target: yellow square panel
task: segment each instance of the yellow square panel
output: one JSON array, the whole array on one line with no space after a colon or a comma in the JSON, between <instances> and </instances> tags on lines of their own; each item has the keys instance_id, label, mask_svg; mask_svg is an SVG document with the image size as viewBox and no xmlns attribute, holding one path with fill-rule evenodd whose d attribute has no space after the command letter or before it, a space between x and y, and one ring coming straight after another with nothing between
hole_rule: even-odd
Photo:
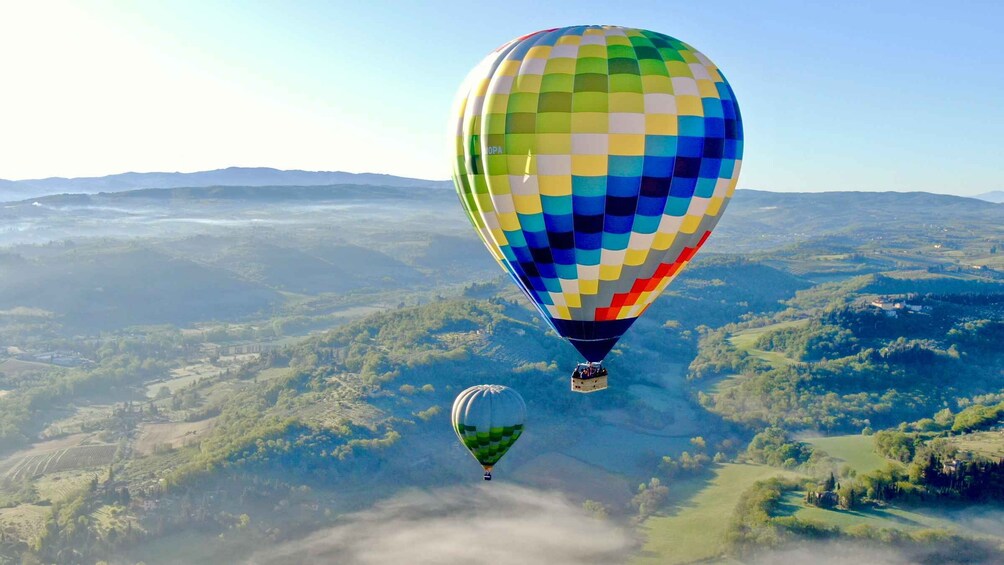
<instances>
[{"instance_id":1,"label":"yellow square panel","mask_svg":"<svg viewBox=\"0 0 1004 565\"><path fill-rule=\"evenodd\" d=\"M673 92L671 79L667 76L655 75L646 75L641 77L642 81L643 91L651 93L656 92L669 93Z\"/></svg>"},{"instance_id":2,"label":"yellow square panel","mask_svg":"<svg viewBox=\"0 0 1004 565\"><path fill-rule=\"evenodd\" d=\"M485 95L487 91L489 83L489 79L487 78L481 80L474 86L473 91L475 97L481 97Z\"/></svg>"},{"instance_id":3,"label":"yellow square panel","mask_svg":"<svg viewBox=\"0 0 1004 565\"><path fill-rule=\"evenodd\" d=\"M525 93L536 93L540 91L542 75L536 74L521 74L516 77L513 90Z\"/></svg>"},{"instance_id":4,"label":"yellow square panel","mask_svg":"<svg viewBox=\"0 0 1004 565\"><path fill-rule=\"evenodd\" d=\"M598 291L598 280L587 280L579 279L579 287L580 295L596 295Z\"/></svg>"},{"instance_id":5,"label":"yellow square panel","mask_svg":"<svg viewBox=\"0 0 1004 565\"><path fill-rule=\"evenodd\" d=\"M511 188L509 183L509 179L507 175L490 175L487 180L493 194L498 195L511 193Z\"/></svg>"},{"instance_id":6,"label":"yellow square panel","mask_svg":"<svg viewBox=\"0 0 1004 565\"><path fill-rule=\"evenodd\" d=\"M561 196L570 196L572 193L572 185L570 176L564 175L557 176L547 175L539 175L537 177L540 194L546 196L560 197Z\"/></svg>"},{"instance_id":7,"label":"yellow square panel","mask_svg":"<svg viewBox=\"0 0 1004 565\"><path fill-rule=\"evenodd\" d=\"M706 210L706 214L710 216L717 216L719 213L724 200L719 197L712 197Z\"/></svg>"},{"instance_id":8,"label":"yellow square panel","mask_svg":"<svg viewBox=\"0 0 1004 565\"><path fill-rule=\"evenodd\" d=\"M675 234L658 232L655 235L653 242L653 249L660 251L665 251L671 246L675 238Z\"/></svg>"},{"instance_id":9,"label":"yellow square panel","mask_svg":"<svg viewBox=\"0 0 1004 565\"><path fill-rule=\"evenodd\" d=\"M537 153L547 155L565 155L571 152L571 135L566 133L538 133L536 136Z\"/></svg>"},{"instance_id":10,"label":"yellow square panel","mask_svg":"<svg viewBox=\"0 0 1004 565\"><path fill-rule=\"evenodd\" d=\"M699 226L700 222L702 218L701 217L686 215L680 229L681 232L687 234L692 234L696 231Z\"/></svg>"},{"instance_id":11,"label":"yellow square panel","mask_svg":"<svg viewBox=\"0 0 1004 565\"><path fill-rule=\"evenodd\" d=\"M642 113L645 111L644 104L644 95L640 93L628 92L616 92L608 94L608 111L613 112Z\"/></svg>"},{"instance_id":12,"label":"yellow square panel","mask_svg":"<svg viewBox=\"0 0 1004 565\"><path fill-rule=\"evenodd\" d=\"M581 298L579 294L575 293L564 293L564 296L567 306L571 308L581 308Z\"/></svg>"},{"instance_id":13,"label":"yellow square panel","mask_svg":"<svg viewBox=\"0 0 1004 565\"><path fill-rule=\"evenodd\" d=\"M562 35L556 42L557 45L576 45L580 44L581 40L581 36L577 35Z\"/></svg>"},{"instance_id":14,"label":"yellow square panel","mask_svg":"<svg viewBox=\"0 0 1004 565\"><path fill-rule=\"evenodd\" d=\"M550 58L545 68L545 73L550 74L554 73L561 74L575 74L576 59L568 57Z\"/></svg>"},{"instance_id":15,"label":"yellow square panel","mask_svg":"<svg viewBox=\"0 0 1004 565\"><path fill-rule=\"evenodd\" d=\"M530 48L527 52L524 59L538 59L542 58L544 59L548 58L551 52L551 46L538 45Z\"/></svg>"},{"instance_id":16,"label":"yellow square panel","mask_svg":"<svg viewBox=\"0 0 1004 565\"><path fill-rule=\"evenodd\" d=\"M500 63L494 74L496 76L512 76L516 75L522 62L518 60L508 60Z\"/></svg>"},{"instance_id":17,"label":"yellow square panel","mask_svg":"<svg viewBox=\"0 0 1004 565\"><path fill-rule=\"evenodd\" d=\"M621 274L622 265L619 264L615 265L600 265L600 279L604 281L613 281L619 279Z\"/></svg>"},{"instance_id":18,"label":"yellow square panel","mask_svg":"<svg viewBox=\"0 0 1004 565\"><path fill-rule=\"evenodd\" d=\"M540 194L552 196L562 196L572 194L572 181L570 175L538 175L537 177Z\"/></svg>"},{"instance_id":19,"label":"yellow square panel","mask_svg":"<svg viewBox=\"0 0 1004 565\"><path fill-rule=\"evenodd\" d=\"M594 112L576 112L571 114L571 133L607 133L609 125L608 122L608 113Z\"/></svg>"},{"instance_id":20,"label":"yellow square panel","mask_svg":"<svg viewBox=\"0 0 1004 565\"><path fill-rule=\"evenodd\" d=\"M493 94L487 97L485 108L487 108L488 113L492 113L492 109L496 112L494 113L505 112L508 105L509 94Z\"/></svg>"},{"instance_id":21,"label":"yellow square panel","mask_svg":"<svg viewBox=\"0 0 1004 565\"><path fill-rule=\"evenodd\" d=\"M677 61L668 61L666 64L667 70L671 77L691 77L692 73L688 63Z\"/></svg>"},{"instance_id":22,"label":"yellow square panel","mask_svg":"<svg viewBox=\"0 0 1004 565\"><path fill-rule=\"evenodd\" d=\"M525 215L542 213L542 209L539 195L514 195L513 198L516 211L520 214L524 214Z\"/></svg>"},{"instance_id":23,"label":"yellow square panel","mask_svg":"<svg viewBox=\"0 0 1004 565\"><path fill-rule=\"evenodd\" d=\"M604 176L608 174L608 159L607 155L572 155L572 175L579 176Z\"/></svg>"},{"instance_id":24,"label":"yellow square panel","mask_svg":"<svg viewBox=\"0 0 1004 565\"><path fill-rule=\"evenodd\" d=\"M609 134L609 151L610 155L628 156L643 156L645 153L645 135L631 134Z\"/></svg>"},{"instance_id":25,"label":"yellow square panel","mask_svg":"<svg viewBox=\"0 0 1004 565\"><path fill-rule=\"evenodd\" d=\"M491 230L492 237L499 246L508 245L508 241L504 230L500 228Z\"/></svg>"},{"instance_id":26,"label":"yellow square panel","mask_svg":"<svg viewBox=\"0 0 1004 565\"><path fill-rule=\"evenodd\" d=\"M646 134L651 135L678 135L678 121L676 115L668 114L648 114L645 116L646 124Z\"/></svg>"},{"instance_id":27,"label":"yellow square panel","mask_svg":"<svg viewBox=\"0 0 1004 565\"><path fill-rule=\"evenodd\" d=\"M578 53L579 58L587 57L607 59L607 50L605 45L589 44L580 46Z\"/></svg>"},{"instance_id":28,"label":"yellow square panel","mask_svg":"<svg viewBox=\"0 0 1004 565\"><path fill-rule=\"evenodd\" d=\"M525 175L532 174L536 174L535 159L532 158L532 154L517 155L507 155L506 160L508 171L510 175L516 175L521 174Z\"/></svg>"},{"instance_id":29,"label":"yellow square panel","mask_svg":"<svg viewBox=\"0 0 1004 565\"><path fill-rule=\"evenodd\" d=\"M677 106L678 115L697 116L703 116L703 104L700 97L688 95L677 96L676 100Z\"/></svg>"},{"instance_id":30,"label":"yellow square panel","mask_svg":"<svg viewBox=\"0 0 1004 565\"><path fill-rule=\"evenodd\" d=\"M643 264L648 254L648 250L638 250L628 249L626 252L625 261L625 265L630 266L639 266Z\"/></svg>"},{"instance_id":31,"label":"yellow square panel","mask_svg":"<svg viewBox=\"0 0 1004 565\"><path fill-rule=\"evenodd\" d=\"M650 291L644 291L640 294L636 304L643 306L651 303L653 299L653 293Z\"/></svg>"},{"instance_id":32,"label":"yellow square panel","mask_svg":"<svg viewBox=\"0 0 1004 565\"><path fill-rule=\"evenodd\" d=\"M489 194L485 193L475 194L477 200L477 204L478 208L482 213L494 211L494 205Z\"/></svg>"},{"instance_id":33,"label":"yellow square panel","mask_svg":"<svg viewBox=\"0 0 1004 565\"><path fill-rule=\"evenodd\" d=\"M521 229L518 217L516 213L503 213L499 215L499 223L502 230L509 231L515 231Z\"/></svg>"},{"instance_id":34,"label":"yellow square panel","mask_svg":"<svg viewBox=\"0 0 1004 565\"><path fill-rule=\"evenodd\" d=\"M738 180L738 175L741 163L742 162L736 160L735 171L731 180L728 191L727 196L731 197L735 192Z\"/></svg>"},{"instance_id":35,"label":"yellow square panel","mask_svg":"<svg viewBox=\"0 0 1004 565\"><path fill-rule=\"evenodd\" d=\"M630 39L625 35L611 34L606 35L606 41L607 45L619 45L630 46L631 44Z\"/></svg>"},{"instance_id":36,"label":"yellow square panel","mask_svg":"<svg viewBox=\"0 0 1004 565\"><path fill-rule=\"evenodd\" d=\"M656 287L654 292L657 294L663 292L676 277L676 275L672 275L674 276L669 276L664 278Z\"/></svg>"},{"instance_id":37,"label":"yellow square panel","mask_svg":"<svg viewBox=\"0 0 1004 565\"><path fill-rule=\"evenodd\" d=\"M702 79L697 81L699 94L700 93L701 97L712 98L719 98L719 94L715 83L711 80Z\"/></svg>"}]
</instances>

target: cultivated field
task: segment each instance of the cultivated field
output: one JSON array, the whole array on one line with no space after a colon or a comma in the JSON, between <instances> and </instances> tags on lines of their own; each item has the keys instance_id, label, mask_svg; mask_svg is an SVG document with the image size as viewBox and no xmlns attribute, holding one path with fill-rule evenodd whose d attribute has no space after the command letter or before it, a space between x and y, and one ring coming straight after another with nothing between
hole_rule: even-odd
<instances>
[{"instance_id":1,"label":"cultivated field","mask_svg":"<svg viewBox=\"0 0 1004 565\"><path fill-rule=\"evenodd\" d=\"M50 473L36 479L34 483L40 499L52 502L59 502L76 494L85 487L96 477L100 478L104 470L83 471L77 470Z\"/></svg>"},{"instance_id":2,"label":"cultivated field","mask_svg":"<svg viewBox=\"0 0 1004 565\"><path fill-rule=\"evenodd\" d=\"M113 444L101 444L68 448L34 456L26 457L8 469L2 475L5 479L18 480L27 477L33 477L59 471L102 466L112 463L117 446Z\"/></svg>"},{"instance_id":3,"label":"cultivated field","mask_svg":"<svg viewBox=\"0 0 1004 565\"><path fill-rule=\"evenodd\" d=\"M964 452L968 452L990 458L1004 458L1004 431L988 431L984 432L976 432L947 438L948 443L953 446Z\"/></svg>"},{"instance_id":4,"label":"cultivated field","mask_svg":"<svg viewBox=\"0 0 1004 565\"><path fill-rule=\"evenodd\" d=\"M147 455L152 454L157 446L169 446L173 448L177 448L200 441L215 424L215 417L196 422L147 423L140 424L134 448L139 455Z\"/></svg>"},{"instance_id":5,"label":"cultivated field","mask_svg":"<svg viewBox=\"0 0 1004 565\"><path fill-rule=\"evenodd\" d=\"M112 404L93 404L91 405L71 406L68 410L53 411L57 414L62 412L67 414L66 416L55 420L40 433L42 438L60 437L69 434L80 434L92 430L101 428L104 421L112 416L113 408Z\"/></svg>"},{"instance_id":6,"label":"cultivated field","mask_svg":"<svg viewBox=\"0 0 1004 565\"><path fill-rule=\"evenodd\" d=\"M173 393L197 381L202 378L210 378L218 376L226 370L208 363L198 363L171 370L171 378L163 381L155 382L148 384L145 395L149 398L154 398L162 387L166 387Z\"/></svg>"},{"instance_id":7,"label":"cultivated field","mask_svg":"<svg viewBox=\"0 0 1004 565\"><path fill-rule=\"evenodd\" d=\"M60 366L43 363L24 361L16 359L8 359L0 363L0 374L16 378L29 373L35 373L53 370L61 370Z\"/></svg>"},{"instance_id":8,"label":"cultivated field","mask_svg":"<svg viewBox=\"0 0 1004 565\"><path fill-rule=\"evenodd\" d=\"M16 480L69 470L84 469L97 466L106 466L112 462L117 446L113 444L100 444L80 445L88 438L84 433L65 438L37 443L29 449L12 454L0 463L0 479Z\"/></svg>"},{"instance_id":9,"label":"cultivated field","mask_svg":"<svg viewBox=\"0 0 1004 565\"><path fill-rule=\"evenodd\" d=\"M0 508L0 527L6 535L10 535L15 539L27 542L35 538L41 533L51 509L46 506L24 504L11 508Z\"/></svg>"}]
</instances>

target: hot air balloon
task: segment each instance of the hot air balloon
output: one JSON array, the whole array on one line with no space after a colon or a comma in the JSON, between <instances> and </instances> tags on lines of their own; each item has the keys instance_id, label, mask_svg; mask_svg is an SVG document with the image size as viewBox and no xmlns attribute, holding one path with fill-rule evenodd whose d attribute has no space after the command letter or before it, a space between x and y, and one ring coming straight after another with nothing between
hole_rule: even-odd
<instances>
[{"instance_id":1,"label":"hot air balloon","mask_svg":"<svg viewBox=\"0 0 1004 565\"><path fill-rule=\"evenodd\" d=\"M742 120L731 88L717 67L704 55L680 40L652 31L614 26L575 26L536 32L502 45L475 67L461 88L451 119L454 144L453 178L463 206L486 247L557 333L569 341L585 359L572 375L573 390L586 392L606 388L606 371L601 362L625 332L685 266L707 240L734 192L740 169L743 146Z\"/></svg>"},{"instance_id":2,"label":"hot air balloon","mask_svg":"<svg viewBox=\"0 0 1004 565\"><path fill-rule=\"evenodd\" d=\"M462 443L484 468L484 480L492 480L491 472L493 467L510 448L521 435L526 414L526 405L520 394L511 388L499 385L484 384L470 387L459 394L455 399L452 410L452 421L453 427Z\"/></svg>"}]
</instances>

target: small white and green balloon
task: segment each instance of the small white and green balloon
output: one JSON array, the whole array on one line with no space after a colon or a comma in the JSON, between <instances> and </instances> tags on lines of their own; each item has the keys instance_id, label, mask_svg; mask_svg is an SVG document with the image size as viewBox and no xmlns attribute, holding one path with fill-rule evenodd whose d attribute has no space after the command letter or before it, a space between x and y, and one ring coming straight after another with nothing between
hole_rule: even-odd
<instances>
[{"instance_id":1,"label":"small white and green balloon","mask_svg":"<svg viewBox=\"0 0 1004 565\"><path fill-rule=\"evenodd\" d=\"M460 440L482 466L486 472L485 479L489 481L492 468L507 452L523 432L526 413L526 405L520 394L513 389L500 385L484 384L470 387L459 394L455 399L452 410L452 425Z\"/></svg>"}]
</instances>

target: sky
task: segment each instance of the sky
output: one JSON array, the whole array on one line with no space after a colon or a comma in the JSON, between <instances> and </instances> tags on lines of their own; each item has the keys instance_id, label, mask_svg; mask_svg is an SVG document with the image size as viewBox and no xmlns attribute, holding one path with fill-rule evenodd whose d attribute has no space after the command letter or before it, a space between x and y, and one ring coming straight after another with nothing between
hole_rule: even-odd
<instances>
[{"instance_id":1,"label":"sky","mask_svg":"<svg viewBox=\"0 0 1004 565\"><path fill-rule=\"evenodd\" d=\"M55 176L98 176L129 171L193 171L239 166L383 173L431 179L448 179L447 124L455 92L470 69L498 45L535 30L576 24L612 24L651 29L679 38L711 57L731 83L743 114L746 143L740 187L782 191L865 190L917 190L968 195L1004 188L1004 143L1004 2L848 1L839 2L761 1L563 1L420 2L390 1L260 2L185 1L77 2L0 0L0 178L14 180Z\"/></svg>"}]
</instances>

